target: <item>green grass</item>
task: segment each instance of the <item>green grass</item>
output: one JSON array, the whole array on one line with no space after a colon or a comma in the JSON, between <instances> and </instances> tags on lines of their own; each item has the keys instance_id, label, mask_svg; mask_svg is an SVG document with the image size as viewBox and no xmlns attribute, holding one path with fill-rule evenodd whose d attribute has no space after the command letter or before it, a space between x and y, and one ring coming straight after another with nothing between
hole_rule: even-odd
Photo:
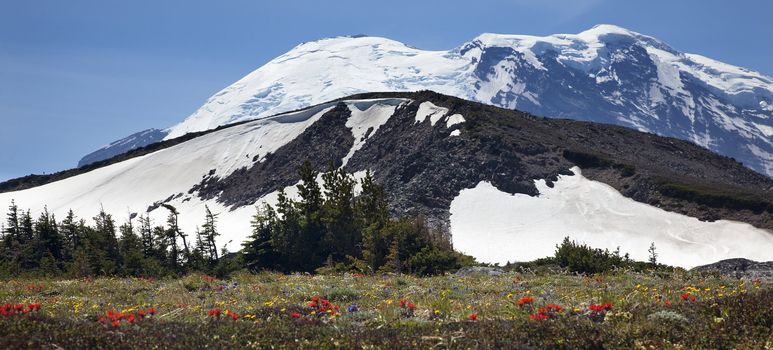
<instances>
[{"instance_id":1,"label":"green grass","mask_svg":"<svg viewBox=\"0 0 773 350\"><path fill-rule=\"evenodd\" d=\"M233 348L522 348L656 348L709 349L718 348L769 349L773 347L773 293L771 284L694 275L683 271L648 273L618 271L589 277L560 273L508 273L498 277L478 276L465 277L445 276L422 278L407 276L236 274L228 280L212 280L201 275L161 280L105 278L90 280L11 280L0 283L0 303L42 303L41 309L24 315L0 316L0 348ZM109 309L132 314L155 307L157 314L131 324L125 320L117 327L98 321ZM308 304L316 295L340 306L340 313L316 313ZM559 304L563 309L542 322L529 318L547 304ZM588 310L589 304L612 303L612 309L601 315ZM526 295L534 297L534 303L519 306L517 301ZM222 318L206 315L213 308L221 308ZM415 311L400 306L402 300L415 305ZM696 297L695 301L681 299L683 293ZM226 312L239 314L238 320L225 316ZM355 303L358 311L349 313L348 308ZM477 314L477 321L468 320L471 314Z\"/></svg>"}]
</instances>

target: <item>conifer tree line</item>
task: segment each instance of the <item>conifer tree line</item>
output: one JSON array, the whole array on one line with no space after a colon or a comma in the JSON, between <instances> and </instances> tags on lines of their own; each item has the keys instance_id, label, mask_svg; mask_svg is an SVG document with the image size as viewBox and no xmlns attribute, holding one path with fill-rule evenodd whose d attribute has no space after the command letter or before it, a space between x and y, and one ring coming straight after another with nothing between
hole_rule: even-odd
<instances>
[{"instance_id":1,"label":"conifer tree line","mask_svg":"<svg viewBox=\"0 0 773 350\"><path fill-rule=\"evenodd\" d=\"M472 258L454 251L447 231L440 228L431 228L421 216L408 218L391 218L388 211L387 194L382 186L378 185L368 171L360 182L361 192L355 196L356 179L342 169L331 167L322 175L323 187L317 183L318 172L314 171L309 162L304 162L299 171L300 183L297 187L300 198L296 201L289 198L283 190L279 194L276 207L265 204L259 208L252 221L253 233L243 245L243 257L247 268L254 270L265 269L284 271L330 271L355 270L368 273L379 272L393 272L425 275L442 273L472 263Z\"/></svg>"},{"instance_id":2,"label":"conifer tree line","mask_svg":"<svg viewBox=\"0 0 773 350\"><path fill-rule=\"evenodd\" d=\"M89 225L71 210L61 221L46 209L36 218L11 202L0 232L0 276L12 277L24 274L77 277L94 276L166 276L198 271L222 276L238 269L302 272L324 271L399 272L422 274L437 274L471 263L473 259L453 251L448 233L440 228L430 228L422 217L391 218L387 208L387 196L383 187L377 184L369 173L360 181L361 192L355 196L356 179L341 169L331 168L322 175L323 188L317 182L318 174L307 160L299 170L298 200L291 199L282 190L275 208L266 204L259 206L252 222L252 231L241 252L229 254L224 248L217 248L218 215L205 206L205 216L192 237L180 229L180 215L175 207L167 204L161 206L169 212L165 225L153 225L148 214L130 217L120 225L102 208Z\"/></svg>"},{"instance_id":3,"label":"conifer tree line","mask_svg":"<svg viewBox=\"0 0 773 350\"><path fill-rule=\"evenodd\" d=\"M85 219L77 217L71 209L61 222L46 209L35 220L28 210L23 212L13 201L8 209L0 241L0 276L14 276L26 274L80 277L91 276L163 276L191 271L214 272L223 267L214 242L218 234L216 227L216 215L206 206L205 221L196 235L195 244L189 244L187 237L178 227L178 212L173 206L165 205L169 212L166 226L152 226L150 216L131 217L119 227L113 217L102 209L93 219L93 225L87 225Z\"/></svg>"}]
</instances>

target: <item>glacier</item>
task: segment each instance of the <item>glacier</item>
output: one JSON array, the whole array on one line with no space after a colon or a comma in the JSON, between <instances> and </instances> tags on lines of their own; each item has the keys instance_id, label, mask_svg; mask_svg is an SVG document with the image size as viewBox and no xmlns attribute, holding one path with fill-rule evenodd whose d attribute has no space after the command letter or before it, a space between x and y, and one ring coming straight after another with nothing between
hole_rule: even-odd
<instances>
[{"instance_id":1,"label":"glacier","mask_svg":"<svg viewBox=\"0 0 773 350\"><path fill-rule=\"evenodd\" d=\"M234 122L263 118L275 113L294 110L360 92L430 90L467 99L544 116L576 119L621 125L644 131L687 140L737 160L763 174L773 177L773 107L773 79L757 72L720 62L695 54L682 53L654 38L612 25L599 25L578 34L559 34L541 37L524 35L483 34L460 46L446 51L421 50L390 39L378 37L335 37L304 43L274 59L212 96L205 104L184 120L166 130L168 139Z\"/></svg>"}]
</instances>

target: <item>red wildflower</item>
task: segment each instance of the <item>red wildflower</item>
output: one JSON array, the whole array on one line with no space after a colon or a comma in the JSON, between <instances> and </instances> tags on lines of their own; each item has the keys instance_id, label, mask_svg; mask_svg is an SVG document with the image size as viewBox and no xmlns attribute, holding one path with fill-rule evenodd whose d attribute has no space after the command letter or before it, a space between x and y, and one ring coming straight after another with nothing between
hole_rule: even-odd
<instances>
[{"instance_id":1,"label":"red wildflower","mask_svg":"<svg viewBox=\"0 0 773 350\"><path fill-rule=\"evenodd\" d=\"M681 295L681 299L685 301L689 300L690 297L690 293L684 293L682 294Z\"/></svg>"},{"instance_id":2,"label":"red wildflower","mask_svg":"<svg viewBox=\"0 0 773 350\"><path fill-rule=\"evenodd\" d=\"M520 298L517 303L520 306L522 306L526 304L530 304L534 302L535 299L533 297L529 296L525 296L521 298Z\"/></svg>"},{"instance_id":3,"label":"red wildflower","mask_svg":"<svg viewBox=\"0 0 773 350\"><path fill-rule=\"evenodd\" d=\"M547 304L546 307L548 311L559 312L563 309L562 308L560 305L556 304Z\"/></svg>"},{"instance_id":4,"label":"red wildflower","mask_svg":"<svg viewBox=\"0 0 773 350\"><path fill-rule=\"evenodd\" d=\"M473 321L477 321L478 317L479 316L475 313L472 314L470 314L467 318L469 319L467 320Z\"/></svg>"},{"instance_id":5,"label":"red wildflower","mask_svg":"<svg viewBox=\"0 0 773 350\"><path fill-rule=\"evenodd\" d=\"M612 309L612 304L608 303L604 303L606 304L592 304L588 306L588 309L594 312L600 312L607 311Z\"/></svg>"},{"instance_id":6,"label":"red wildflower","mask_svg":"<svg viewBox=\"0 0 773 350\"><path fill-rule=\"evenodd\" d=\"M408 303L407 305L407 309L408 308L412 310L415 310L416 309L416 305L413 303Z\"/></svg>"},{"instance_id":7,"label":"red wildflower","mask_svg":"<svg viewBox=\"0 0 773 350\"><path fill-rule=\"evenodd\" d=\"M293 318L300 318L301 316L301 314L296 312L294 312L289 315Z\"/></svg>"},{"instance_id":8,"label":"red wildflower","mask_svg":"<svg viewBox=\"0 0 773 350\"><path fill-rule=\"evenodd\" d=\"M120 321L114 321L111 323L113 327L119 327L120 325Z\"/></svg>"},{"instance_id":9,"label":"red wildflower","mask_svg":"<svg viewBox=\"0 0 773 350\"><path fill-rule=\"evenodd\" d=\"M208 311L208 316L215 317L219 318L221 314L221 309L217 308L214 308Z\"/></svg>"},{"instance_id":10,"label":"red wildflower","mask_svg":"<svg viewBox=\"0 0 773 350\"><path fill-rule=\"evenodd\" d=\"M28 307L30 311L39 310L41 308L41 304L39 303L30 303L28 306Z\"/></svg>"},{"instance_id":11,"label":"red wildflower","mask_svg":"<svg viewBox=\"0 0 773 350\"><path fill-rule=\"evenodd\" d=\"M147 310L147 313L151 315L155 315L156 313L156 308L152 307Z\"/></svg>"},{"instance_id":12,"label":"red wildflower","mask_svg":"<svg viewBox=\"0 0 773 350\"><path fill-rule=\"evenodd\" d=\"M540 313L536 313L538 314L533 314L529 315L529 318L533 320L543 321L548 319L548 315Z\"/></svg>"}]
</instances>

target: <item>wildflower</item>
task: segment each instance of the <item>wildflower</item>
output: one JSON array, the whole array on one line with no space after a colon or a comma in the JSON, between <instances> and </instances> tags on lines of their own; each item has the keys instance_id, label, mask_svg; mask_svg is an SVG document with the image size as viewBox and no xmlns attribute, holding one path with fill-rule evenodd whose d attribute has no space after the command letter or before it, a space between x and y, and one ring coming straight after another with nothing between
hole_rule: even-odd
<instances>
[{"instance_id":1,"label":"wildflower","mask_svg":"<svg viewBox=\"0 0 773 350\"><path fill-rule=\"evenodd\" d=\"M534 298L530 296L524 296L517 301L518 306L522 306L526 304L530 304L534 302Z\"/></svg>"},{"instance_id":2,"label":"wildflower","mask_svg":"<svg viewBox=\"0 0 773 350\"><path fill-rule=\"evenodd\" d=\"M351 304L347 309L347 310L349 313L358 312L359 310L358 305L356 304Z\"/></svg>"},{"instance_id":3,"label":"wildflower","mask_svg":"<svg viewBox=\"0 0 773 350\"><path fill-rule=\"evenodd\" d=\"M560 312L562 309L562 307L560 305L556 304L547 304L546 307L548 311L556 312Z\"/></svg>"},{"instance_id":4,"label":"wildflower","mask_svg":"<svg viewBox=\"0 0 773 350\"><path fill-rule=\"evenodd\" d=\"M470 314L467 318L469 319L467 320L473 321L477 321L478 317L479 316L475 313L472 314Z\"/></svg>"},{"instance_id":5,"label":"wildflower","mask_svg":"<svg viewBox=\"0 0 773 350\"><path fill-rule=\"evenodd\" d=\"M149 308L146 312L152 316L153 315L155 315L156 311L157 310L153 307Z\"/></svg>"},{"instance_id":6,"label":"wildflower","mask_svg":"<svg viewBox=\"0 0 773 350\"><path fill-rule=\"evenodd\" d=\"M120 325L120 321L114 321L111 323L113 327L119 327Z\"/></svg>"},{"instance_id":7,"label":"wildflower","mask_svg":"<svg viewBox=\"0 0 773 350\"><path fill-rule=\"evenodd\" d=\"M301 317L301 314L296 312L294 312L289 315L293 318L297 318L296 319Z\"/></svg>"},{"instance_id":8,"label":"wildflower","mask_svg":"<svg viewBox=\"0 0 773 350\"><path fill-rule=\"evenodd\" d=\"M606 304L592 304L588 306L588 309L592 311L597 313L607 311L612 309L612 304L608 303L604 303Z\"/></svg>"},{"instance_id":9,"label":"wildflower","mask_svg":"<svg viewBox=\"0 0 773 350\"><path fill-rule=\"evenodd\" d=\"M533 320L542 321L543 321L548 319L548 315L539 313L535 314L533 314L529 315L529 318Z\"/></svg>"},{"instance_id":10,"label":"wildflower","mask_svg":"<svg viewBox=\"0 0 773 350\"><path fill-rule=\"evenodd\" d=\"M221 309L217 308L214 308L208 311L208 316L219 318L221 314Z\"/></svg>"}]
</instances>

